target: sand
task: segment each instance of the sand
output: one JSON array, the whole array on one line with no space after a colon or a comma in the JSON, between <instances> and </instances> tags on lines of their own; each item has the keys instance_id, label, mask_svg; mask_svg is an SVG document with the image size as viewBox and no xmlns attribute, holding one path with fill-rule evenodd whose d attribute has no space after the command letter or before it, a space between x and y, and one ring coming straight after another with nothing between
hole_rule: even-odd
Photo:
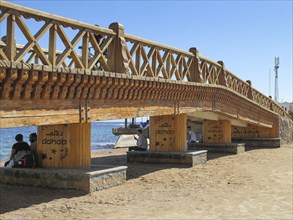
<instances>
[{"instance_id":1,"label":"sand","mask_svg":"<svg viewBox=\"0 0 293 220\"><path fill-rule=\"evenodd\" d=\"M279 219L293 219L292 202L293 198L292 171L293 163L292 159L293 145L287 145L277 149L267 149L251 150L239 155L233 155L213 154L209 155L210 159L207 163L191 168L187 168L183 166L163 164L148 164L126 163L125 149L105 150L92 153L93 163L98 163L128 166L127 177L127 182L120 186L86 195L77 191L51 190L36 188L1 185L1 214L0 219L135 219Z\"/></svg>"}]
</instances>

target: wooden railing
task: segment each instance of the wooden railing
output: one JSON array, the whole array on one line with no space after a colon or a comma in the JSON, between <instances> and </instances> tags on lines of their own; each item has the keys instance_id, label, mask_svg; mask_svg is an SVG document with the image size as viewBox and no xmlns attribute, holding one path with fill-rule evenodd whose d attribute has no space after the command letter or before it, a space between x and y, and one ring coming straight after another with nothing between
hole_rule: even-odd
<instances>
[{"instance_id":1,"label":"wooden railing","mask_svg":"<svg viewBox=\"0 0 293 220\"><path fill-rule=\"evenodd\" d=\"M243 81L227 69L222 61L215 62L199 55L197 48L191 48L188 52L165 45L144 39L124 33L124 27L117 23L110 24L109 29L93 25L88 24L13 4L5 1L1 1L1 12L0 17L1 33L0 60L15 63L21 62L29 64L39 64L56 68L74 68L89 71L100 70L113 72L142 77L152 77L156 79L163 78L161 79L219 85L226 87L247 98L267 109L275 112L283 116L288 115L283 109L269 98L256 90L252 87L250 82Z\"/></svg>"},{"instance_id":2,"label":"wooden railing","mask_svg":"<svg viewBox=\"0 0 293 220\"><path fill-rule=\"evenodd\" d=\"M105 57L105 53L113 43L113 39L116 37L116 33L112 30L90 25L61 17L23 7L6 2L1 1L1 10L0 21L3 28L1 32L1 40L6 44L6 48L0 50L0 59L15 62L20 62L26 57L32 56L31 51L33 50L35 54L33 56L40 60L40 64L56 67L67 67L82 68L92 70L97 63L105 70L110 70L108 59ZM23 49L17 51L16 43L25 41ZM47 55L41 48L48 48ZM57 54L57 45L62 52ZM90 56L88 48L92 48L92 53ZM79 48L81 48L81 56L78 55Z\"/></svg>"},{"instance_id":3,"label":"wooden railing","mask_svg":"<svg viewBox=\"0 0 293 220\"><path fill-rule=\"evenodd\" d=\"M189 52L184 51L161 44L136 37L126 34L125 35L126 44L130 46L126 48L129 69L131 74L141 76L157 77L166 79L170 79L182 81L194 81L194 63L193 54Z\"/></svg>"}]
</instances>

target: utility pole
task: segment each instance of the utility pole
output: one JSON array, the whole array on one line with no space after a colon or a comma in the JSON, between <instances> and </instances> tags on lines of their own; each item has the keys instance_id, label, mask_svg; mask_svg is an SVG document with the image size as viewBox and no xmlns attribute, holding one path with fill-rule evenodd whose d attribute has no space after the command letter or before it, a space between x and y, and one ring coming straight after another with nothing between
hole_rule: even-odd
<instances>
[{"instance_id":1,"label":"utility pole","mask_svg":"<svg viewBox=\"0 0 293 220\"><path fill-rule=\"evenodd\" d=\"M275 57L275 64L274 68L275 72L275 100L278 104L279 99L279 95L278 80L278 75L279 61L279 57Z\"/></svg>"}]
</instances>

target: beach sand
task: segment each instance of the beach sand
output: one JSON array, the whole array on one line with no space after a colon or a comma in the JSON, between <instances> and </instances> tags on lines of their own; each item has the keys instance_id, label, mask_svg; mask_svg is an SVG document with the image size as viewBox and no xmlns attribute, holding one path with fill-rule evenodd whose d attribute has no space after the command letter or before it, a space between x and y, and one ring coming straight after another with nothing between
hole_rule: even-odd
<instances>
[{"instance_id":1,"label":"beach sand","mask_svg":"<svg viewBox=\"0 0 293 220\"><path fill-rule=\"evenodd\" d=\"M1 185L1 214L0 219L124 219L279 219L293 219L292 189L293 145L285 145L280 148L251 150L239 155L209 154L210 159L207 163L190 168L179 165L126 163L126 149L106 150L97 151L92 153L93 163L103 164L124 165L128 166L126 183L120 186L86 195L78 191L52 190L37 188Z\"/></svg>"}]
</instances>

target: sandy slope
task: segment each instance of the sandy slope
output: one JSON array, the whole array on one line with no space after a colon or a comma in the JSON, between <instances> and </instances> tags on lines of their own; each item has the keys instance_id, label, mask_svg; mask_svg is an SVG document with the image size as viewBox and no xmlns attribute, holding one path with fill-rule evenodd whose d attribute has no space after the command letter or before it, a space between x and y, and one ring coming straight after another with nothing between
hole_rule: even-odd
<instances>
[{"instance_id":1,"label":"sandy slope","mask_svg":"<svg viewBox=\"0 0 293 220\"><path fill-rule=\"evenodd\" d=\"M127 181L124 185L86 195L76 191L52 190L46 190L37 188L1 186L1 219L281 219L293 219L292 174L293 164L292 160L293 146L287 146L277 149L267 149L248 151L242 154L229 156L217 155L210 155L211 159L205 164L190 168L168 165L126 163L125 149L99 151L92 154L94 163L123 165L127 164L128 168Z\"/></svg>"}]
</instances>

